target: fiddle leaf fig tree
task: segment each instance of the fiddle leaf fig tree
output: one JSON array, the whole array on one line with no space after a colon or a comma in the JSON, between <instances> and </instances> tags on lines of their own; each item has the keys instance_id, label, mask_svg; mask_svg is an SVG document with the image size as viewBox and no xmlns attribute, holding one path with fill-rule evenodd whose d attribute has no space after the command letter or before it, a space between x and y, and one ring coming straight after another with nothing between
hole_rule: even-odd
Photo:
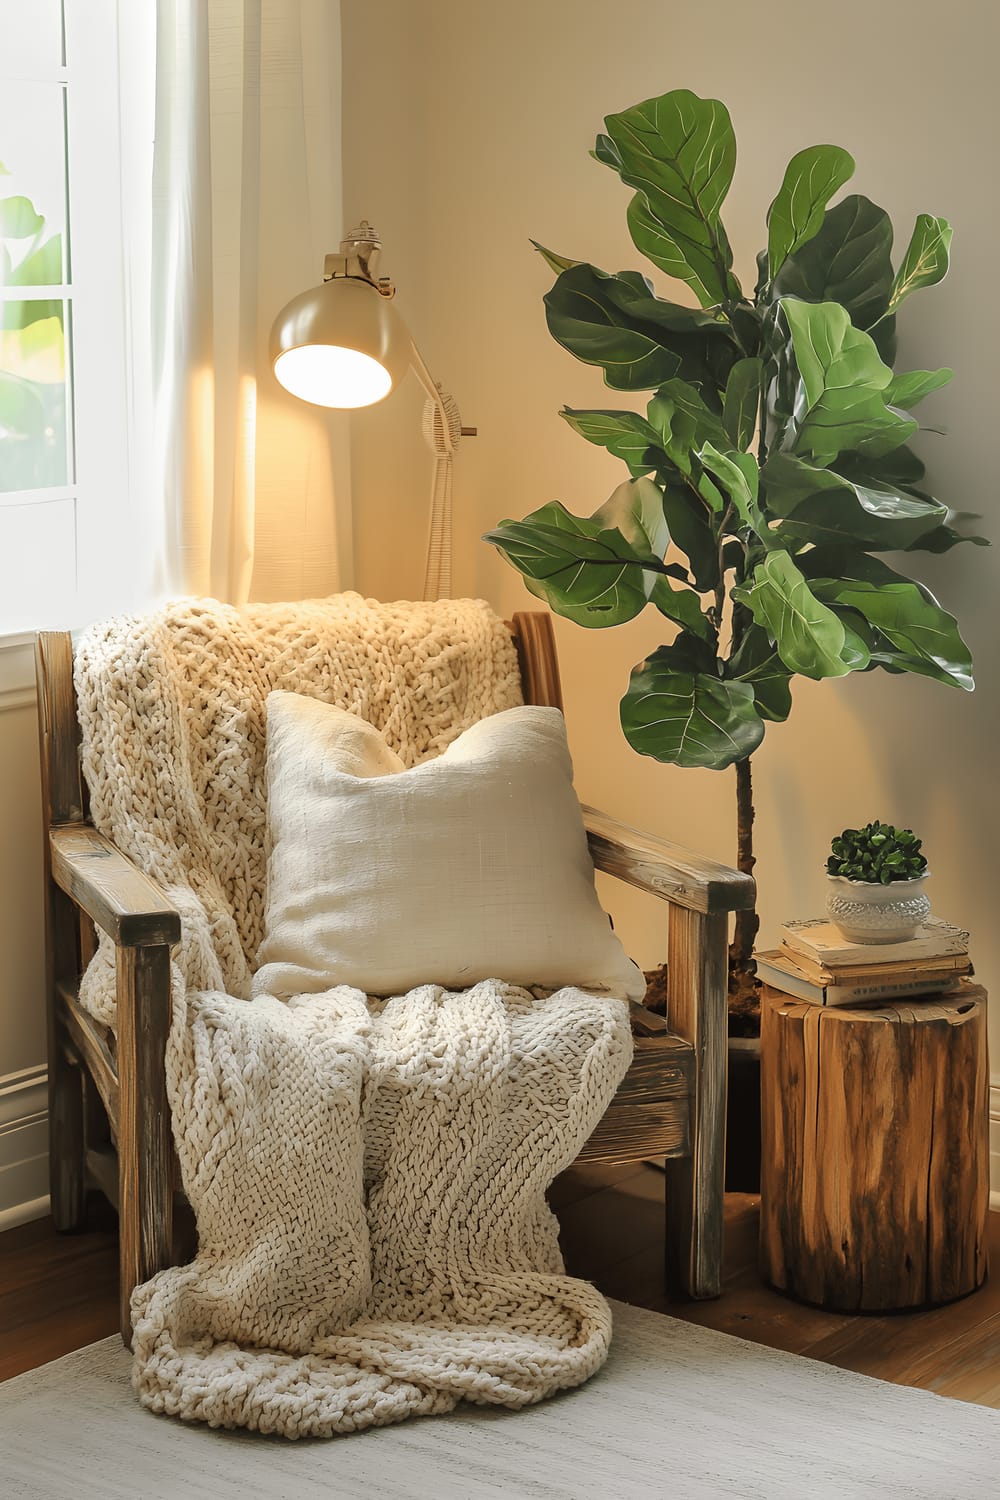
<instances>
[{"instance_id":1,"label":"fiddle leaf fig tree","mask_svg":"<svg viewBox=\"0 0 1000 1500\"><path fill-rule=\"evenodd\" d=\"M645 409L563 409L562 416L581 437L619 458L630 475L591 517L576 517L555 500L519 520L504 520L486 535L539 599L583 628L607 628L653 608L668 621L672 636L634 669L621 705L621 726L632 748L663 762L737 772L738 864L749 874L753 868L750 759L770 722L787 718L796 674L816 680L876 669L917 673L966 691L973 687L970 656L954 621L926 587L906 575L909 554L986 541L957 530L953 511L921 487L925 470L909 444L919 427L913 409L952 377L949 369L894 372L897 309L912 292L939 282L947 271L951 229L943 219L921 214L897 268L892 262L893 228L885 211L860 194L830 204L854 173L852 156L835 145L813 145L793 155L766 217L767 239L752 292L738 281L721 211L736 165L736 141L725 105L678 89L608 117L593 154L632 190L626 221L635 247L654 267L683 284L684 303L668 300L638 271L609 272L536 246L557 278L544 300L549 331L577 359L600 368L616 393L649 393ZM753 1006L754 913L740 914L731 955L736 1008Z\"/></svg>"}]
</instances>

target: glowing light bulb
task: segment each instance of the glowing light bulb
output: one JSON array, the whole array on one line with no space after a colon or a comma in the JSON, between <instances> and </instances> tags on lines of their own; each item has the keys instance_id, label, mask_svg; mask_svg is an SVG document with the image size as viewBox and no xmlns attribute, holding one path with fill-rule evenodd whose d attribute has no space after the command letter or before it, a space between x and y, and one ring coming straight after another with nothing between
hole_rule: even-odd
<instances>
[{"instance_id":1,"label":"glowing light bulb","mask_svg":"<svg viewBox=\"0 0 1000 1500\"><path fill-rule=\"evenodd\" d=\"M296 397L317 405L334 408L358 408L376 403L389 394L393 385L392 375L378 360L357 350L331 344L305 344L286 350L274 362L274 373L281 385Z\"/></svg>"}]
</instances>

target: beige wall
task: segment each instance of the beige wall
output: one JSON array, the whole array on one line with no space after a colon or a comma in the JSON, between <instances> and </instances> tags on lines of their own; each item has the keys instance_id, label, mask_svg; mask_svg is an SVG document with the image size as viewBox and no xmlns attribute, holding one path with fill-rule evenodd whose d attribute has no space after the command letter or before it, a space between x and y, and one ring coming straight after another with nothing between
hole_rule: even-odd
<instances>
[{"instance_id":1,"label":"beige wall","mask_svg":"<svg viewBox=\"0 0 1000 1500\"><path fill-rule=\"evenodd\" d=\"M831 8L790 0L679 6L648 0L507 0L501 5L455 0L343 0L345 214L372 219L386 238L385 266L429 365L481 433L458 457L457 592L487 595L502 611L530 605L519 578L476 538L499 517L520 516L554 497L588 514L623 476L621 466L571 433L556 415L561 404L622 406L622 399L548 337L540 300L552 279L528 240L611 269L641 265L623 226L628 193L588 152L605 114L678 86L717 96L730 107L741 151L725 216L743 281L752 284L764 213L793 151L822 140L846 145L859 163L853 187L887 207L904 245L917 212L944 214L955 224L954 267L945 285L911 299L901 319L901 368L952 364L957 379L926 411L949 435L920 438L933 485L955 508L979 511L1000 545L993 450L997 390L998 302L992 291L999 234L994 156L1000 116L995 70L1000 48L1000 10L979 0L958 0L943 14L926 0L845 0ZM837 682L796 682L793 717L770 730L755 760L762 937L773 941L779 920L822 908L824 845L841 826L878 816L918 827L931 857L935 909L971 927L980 976L1000 994L1000 924L996 923L998 678L996 552L964 548L942 559L916 559L922 576L958 615L977 660L978 691L971 697L924 680L874 673ZM663 768L631 751L617 728L617 705L631 666L663 637L663 623L650 612L627 628L591 633L557 621L578 787L584 798L724 859L734 856L733 774ZM417 432L421 397L413 380L392 402L352 417L354 515L359 588L382 598L419 591L430 466ZM663 949L660 911L630 897L615 907L619 928L641 961L654 962ZM1000 1062L1000 1030L994 1022L993 1055Z\"/></svg>"}]
</instances>

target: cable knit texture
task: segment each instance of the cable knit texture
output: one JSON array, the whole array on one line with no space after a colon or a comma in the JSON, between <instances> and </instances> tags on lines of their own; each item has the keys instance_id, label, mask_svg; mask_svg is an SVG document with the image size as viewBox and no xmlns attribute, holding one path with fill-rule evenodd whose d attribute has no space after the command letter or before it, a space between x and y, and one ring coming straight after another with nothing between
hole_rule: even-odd
<instances>
[{"instance_id":1,"label":"cable knit texture","mask_svg":"<svg viewBox=\"0 0 1000 1500\"><path fill-rule=\"evenodd\" d=\"M182 915L183 938L174 956L188 986L249 998L251 966L263 936L266 847L265 705L268 692L279 688L331 702L374 724L407 767L437 755L477 720L523 702L516 653L507 628L481 600L383 604L349 593L318 601L237 608L208 599L179 601L149 615L117 618L89 629L78 644L74 670L93 823L163 887ZM114 950L104 938L83 983L81 1001L100 1021L114 1023Z\"/></svg>"},{"instance_id":2,"label":"cable knit texture","mask_svg":"<svg viewBox=\"0 0 1000 1500\"><path fill-rule=\"evenodd\" d=\"M503 624L479 601L383 605L344 594L326 601L235 609L210 601L183 601L145 618L120 619L88 631L76 655L84 761L94 823L164 887L182 913L184 936L174 954L167 1080L183 1183L197 1216L200 1250L191 1265L166 1269L133 1293L134 1385L144 1405L196 1421L296 1436L327 1435L449 1410L461 1400L521 1407L587 1379L604 1360L610 1335L610 1310L594 1288L565 1276L544 1188L575 1156L615 1093L632 1053L625 1005L569 988L537 995L491 978L460 994L429 984L388 1000L371 1000L346 985L284 1001L266 994L249 1001L251 965L262 935L265 859L264 702L275 687L322 698L373 722L407 767L438 753L473 722L521 701L516 657ZM84 978L83 1000L98 1018L113 1022L112 954L102 946Z\"/></svg>"}]
</instances>

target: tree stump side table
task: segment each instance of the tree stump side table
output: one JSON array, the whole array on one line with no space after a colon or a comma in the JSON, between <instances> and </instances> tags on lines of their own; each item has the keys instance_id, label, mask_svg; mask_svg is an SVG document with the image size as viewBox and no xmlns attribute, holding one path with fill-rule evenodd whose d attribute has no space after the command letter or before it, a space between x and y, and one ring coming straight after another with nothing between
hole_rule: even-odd
<instances>
[{"instance_id":1,"label":"tree stump side table","mask_svg":"<svg viewBox=\"0 0 1000 1500\"><path fill-rule=\"evenodd\" d=\"M889 1311L949 1302L978 1288L987 1275L988 1149L988 1081L985 990L968 983L948 996L883 1003L876 1008L842 1009L812 1005L764 987L761 1042L762 1134L760 1269L765 1281L800 1300L837 1311Z\"/></svg>"}]
</instances>

